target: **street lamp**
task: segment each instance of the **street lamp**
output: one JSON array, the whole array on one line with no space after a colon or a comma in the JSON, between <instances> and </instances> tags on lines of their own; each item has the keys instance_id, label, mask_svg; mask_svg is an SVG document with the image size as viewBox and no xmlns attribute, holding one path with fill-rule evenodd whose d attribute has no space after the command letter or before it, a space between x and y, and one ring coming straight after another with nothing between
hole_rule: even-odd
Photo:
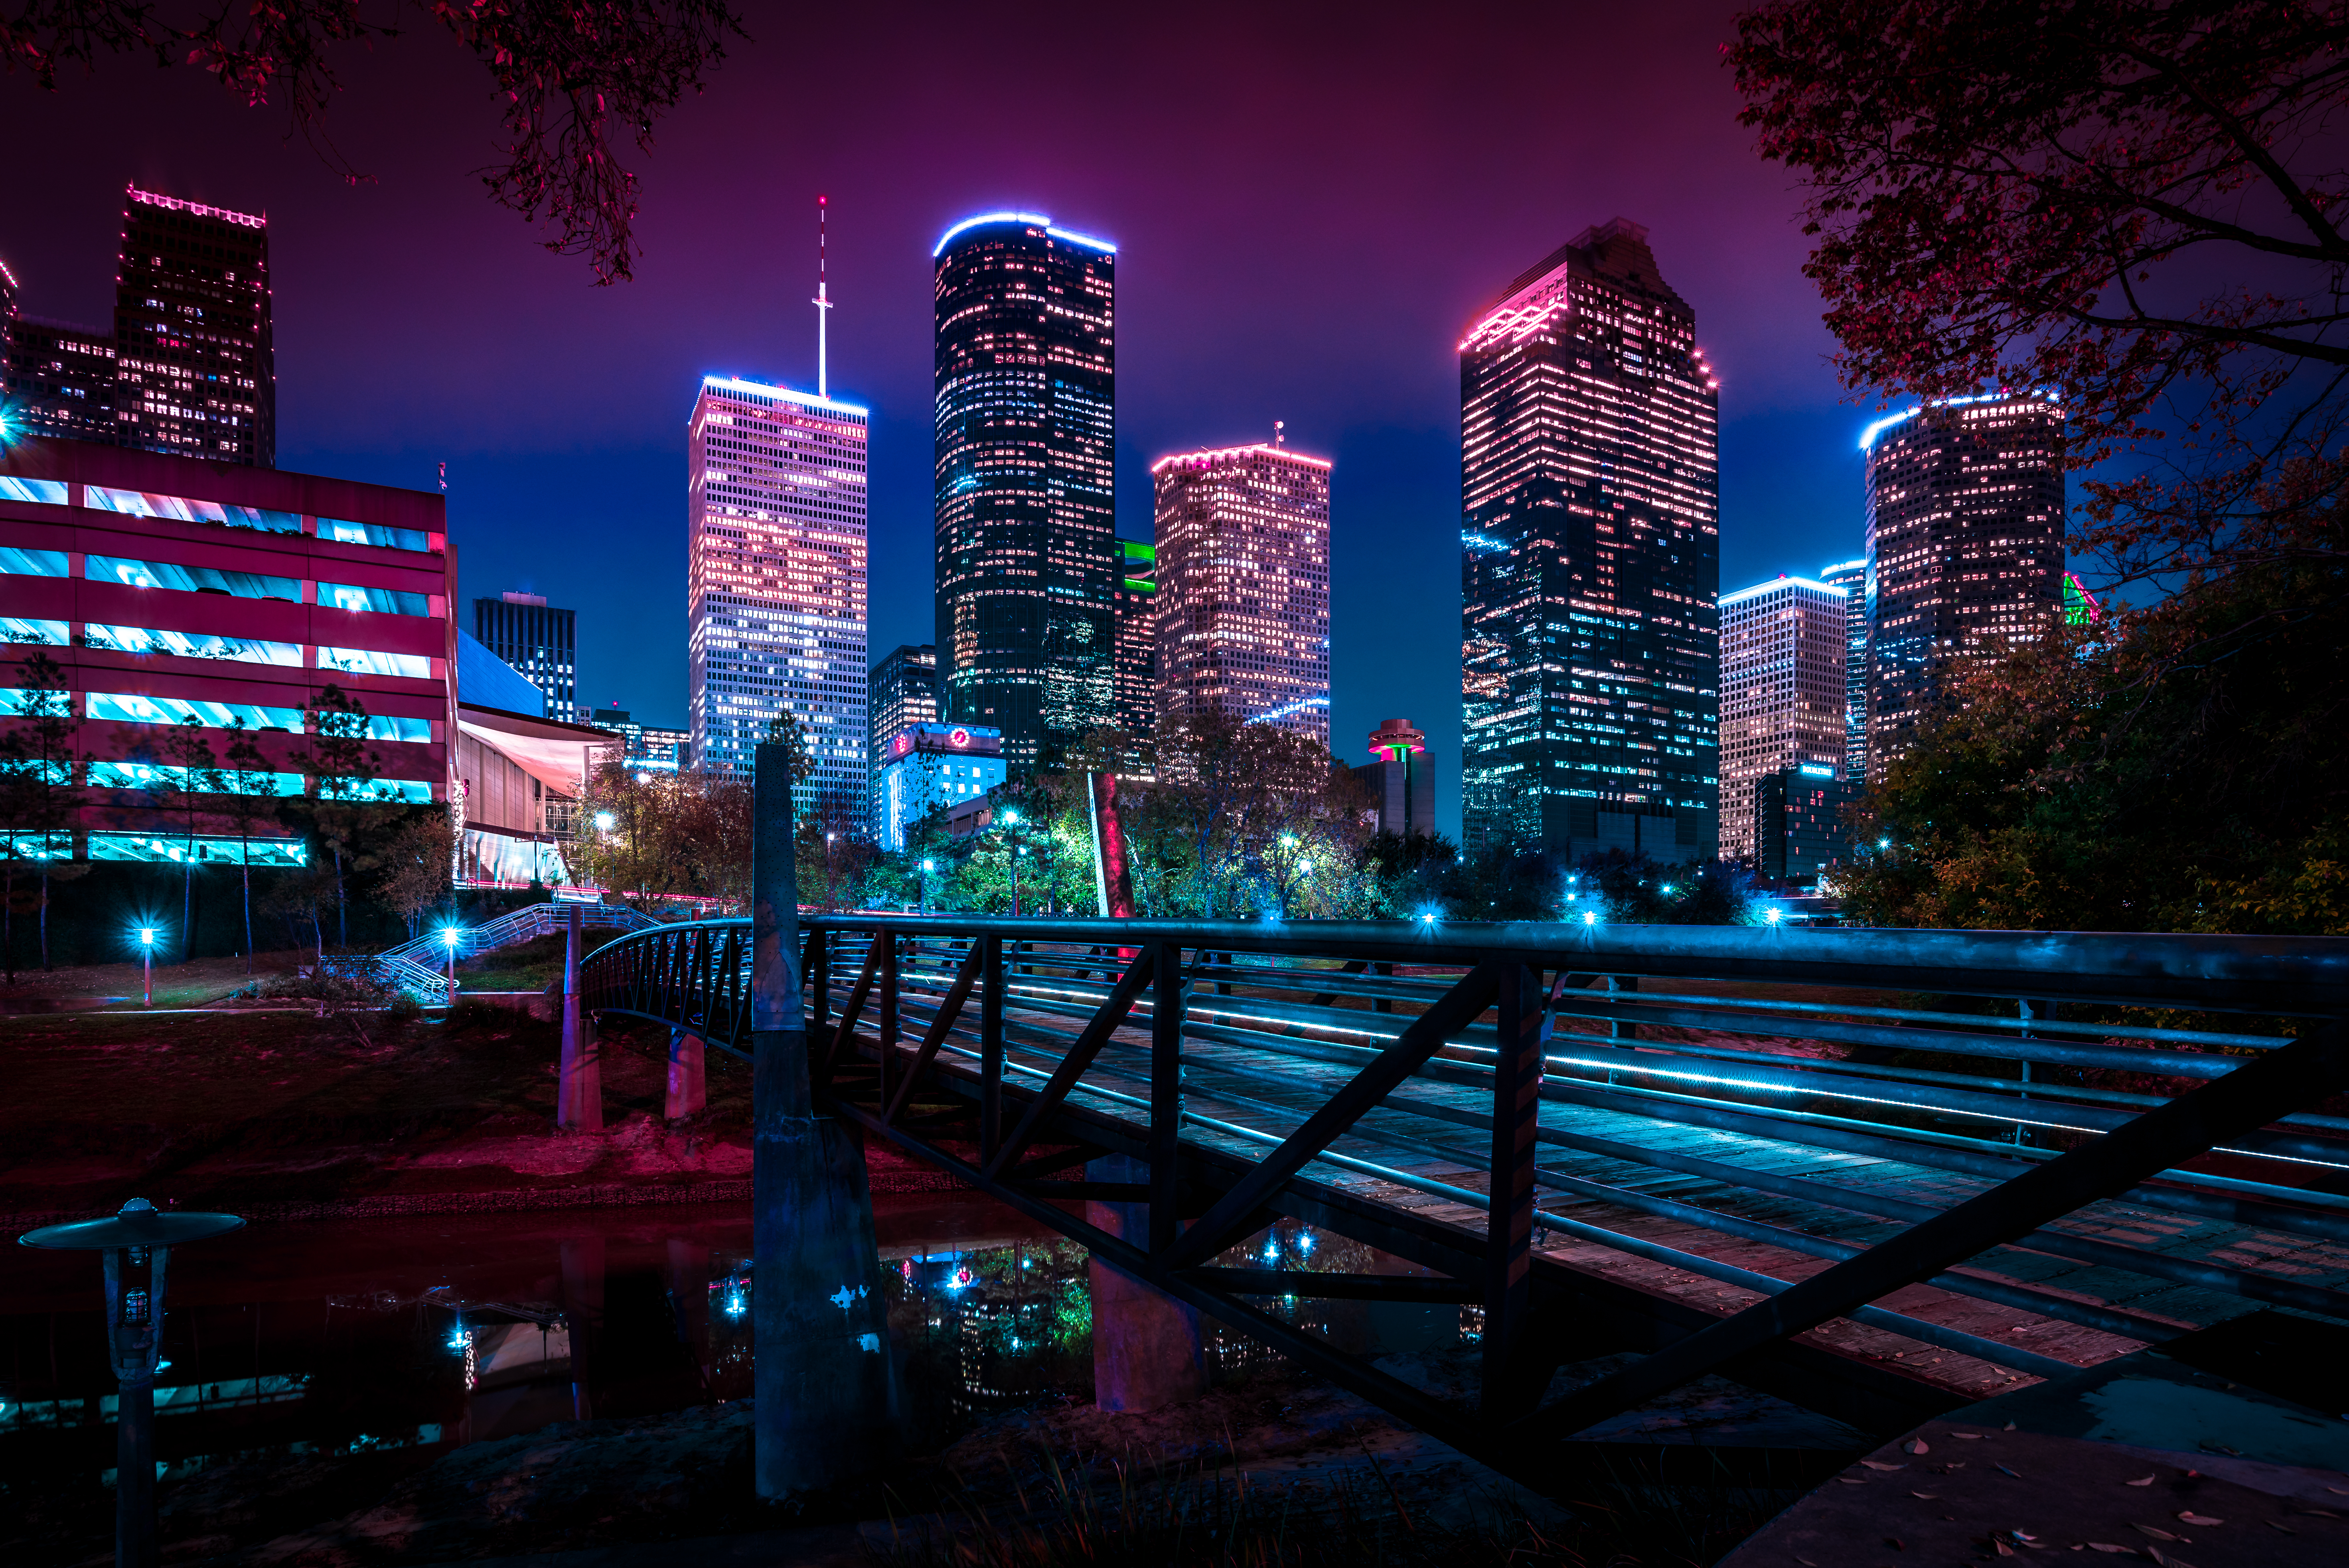
<instances>
[{"instance_id":1,"label":"street lamp","mask_svg":"<svg viewBox=\"0 0 2349 1568\"><path fill-rule=\"evenodd\" d=\"M153 948L157 933L154 927L141 927L139 932L142 955L142 1006L151 1007L151 963Z\"/></svg>"},{"instance_id":2,"label":"street lamp","mask_svg":"<svg viewBox=\"0 0 2349 1568\"><path fill-rule=\"evenodd\" d=\"M456 967L460 934L460 927L450 925L443 928L441 937L446 955L447 964L449 1003L452 1008L455 1004L458 992Z\"/></svg>"},{"instance_id":3,"label":"street lamp","mask_svg":"<svg viewBox=\"0 0 2349 1568\"><path fill-rule=\"evenodd\" d=\"M930 875L935 871L935 861L930 858L924 858L921 863L922 878L920 888L920 898L921 912L926 915L926 904Z\"/></svg>"},{"instance_id":4,"label":"street lamp","mask_svg":"<svg viewBox=\"0 0 2349 1568\"><path fill-rule=\"evenodd\" d=\"M144 1199L133 1199L111 1218L44 1227L19 1236L20 1244L49 1250L99 1251L102 1254L109 1352L119 1384L116 1527L118 1568L153 1568L158 1557L153 1450L154 1386L161 1344L167 1260L170 1248L226 1233L246 1223L240 1216L207 1212L163 1213Z\"/></svg>"},{"instance_id":5,"label":"street lamp","mask_svg":"<svg viewBox=\"0 0 2349 1568\"><path fill-rule=\"evenodd\" d=\"M593 822L598 830L608 833L616 826L616 818L613 813L607 810L596 812Z\"/></svg>"}]
</instances>

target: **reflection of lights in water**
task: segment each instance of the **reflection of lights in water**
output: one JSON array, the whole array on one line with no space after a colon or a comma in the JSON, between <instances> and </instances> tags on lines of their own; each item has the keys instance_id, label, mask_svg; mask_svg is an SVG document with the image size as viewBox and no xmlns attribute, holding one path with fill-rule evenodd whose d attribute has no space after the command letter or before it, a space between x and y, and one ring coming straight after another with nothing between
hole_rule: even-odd
<instances>
[{"instance_id":1,"label":"reflection of lights in water","mask_svg":"<svg viewBox=\"0 0 2349 1568\"><path fill-rule=\"evenodd\" d=\"M1280 1251L1277 1239L1268 1239L1264 1249L1263 1257L1267 1262L1276 1262L1279 1259Z\"/></svg>"},{"instance_id":2,"label":"reflection of lights in water","mask_svg":"<svg viewBox=\"0 0 2349 1568\"><path fill-rule=\"evenodd\" d=\"M953 1277L952 1283L955 1288L967 1287L973 1282L973 1275L968 1266L957 1270Z\"/></svg>"},{"instance_id":3,"label":"reflection of lights in water","mask_svg":"<svg viewBox=\"0 0 2349 1568\"><path fill-rule=\"evenodd\" d=\"M1309 1254L1312 1251L1315 1244L1313 1236L1309 1230L1301 1230L1298 1235L1296 1244L1300 1253Z\"/></svg>"},{"instance_id":4,"label":"reflection of lights in water","mask_svg":"<svg viewBox=\"0 0 2349 1568\"><path fill-rule=\"evenodd\" d=\"M740 1317L747 1311L744 1298L738 1294L728 1296L723 1308L729 1316Z\"/></svg>"},{"instance_id":5,"label":"reflection of lights in water","mask_svg":"<svg viewBox=\"0 0 2349 1568\"><path fill-rule=\"evenodd\" d=\"M909 1282L913 1280L915 1272L913 1260L909 1257L901 1262L901 1274L903 1278Z\"/></svg>"},{"instance_id":6,"label":"reflection of lights in water","mask_svg":"<svg viewBox=\"0 0 2349 1568\"><path fill-rule=\"evenodd\" d=\"M447 1342L447 1347L453 1351L463 1351L471 1346L471 1334L461 1325L453 1329Z\"/></svg>"}]
</instances>

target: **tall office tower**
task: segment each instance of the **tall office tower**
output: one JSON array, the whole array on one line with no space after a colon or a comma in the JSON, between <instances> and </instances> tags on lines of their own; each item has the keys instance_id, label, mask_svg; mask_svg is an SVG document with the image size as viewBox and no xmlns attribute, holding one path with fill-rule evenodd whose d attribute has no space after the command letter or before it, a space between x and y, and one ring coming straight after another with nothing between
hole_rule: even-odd
<instances>
[{"instance_id":1,"label":"tall office tower","mask_svg":"<svg viewBox=\"0 0 2349 1568\"><path fill-rule=\"evenodd\" d=\"M1538 845L1573 857L1617 846L1668 861L1704 858L1714 851L1717 801L1718 384L1695 340L1692 308L1661 280L1643 227L1619 219L1585 232L1518 278L1471 323L1460 345L1463 418L1463 808L1467 847Z\"/></svg>"},{"instance_id":2,"label":"tall office tower","mask_svg":"<svg viewBox=\"0 0 2349 1568\"><path fill-rule=\"evenodd\" d=\"M1723 597L1720 602L1721 665L1720 795L1720 853L1723 857L1755 864L1764 832L1757 825L1758 784L1764 778L1806 765L1828 768L1830 780L1840 775L1846 747L1847 597L1845 589L1808 579L1782 576Z\"/></svg>"},{"instance_id":3,"label":"tall office tower","mask_svg":"<svg viewBox=\"0 0 2349 1568\"><path fill-rule=\"evenodd\" d=\"M795 813L823 807L864 818L866 800L867 601L866 476L869 417L866 409L779 386L711 375L704 379L689 424L688 715L694 766L747 774L770 722L788 708L804 727L812 756L811 776L793 785Z\"/></svg>"},{"instance_id":4,"label":"tall office tower","mask_svg":"<svg viewBox=\"0 0 2349 1568\"><path fill-rule=\"evenodd\" d=\"M127 190L119 265L115 331L117 441L122 446L265 468L274 463L274 376L266 219L141 191Z\"/></svg>"},{"instance_id":5,"label":"tall office tower","mask_svg":"<svg viewBox=\"0 0 2349 1568\"><path fill-rule=\"evenodd\" d=\"M1328 745L1330 717L1330 462L1279 445L1261 444L1173 455L1154 462L1159 712L1164 721L1216 709L1245 722L1273 724Z\"/></svg>"},{"instance_id":6,"label":"tall office tower","mask_svg":"<svg viewBox=\"0 0 2349 1568\"><path fill-rule=\"evenodd\" d=\"M543 596L507 591L498 598L474 599L474 637L494 655L523 674L545 695L548 713L568 719L577 707L575 611L549 606Z\"/></svg>"},{"instance_id":7,"label":"tall office tower","mask_svg":"<svg viewBox=\"0 0 2349 1568\"><path fill-rule=\"evenodd\" d=\"M1868 592L1870 637L1868 705L1868 774L1878 777L1883 764L1904 752L1941 698L1946 672L1957 662L1994 658L2044 636L2061 612L2064 573L2064 411L2045 395L2016 392L1951 400L1878 421L1862 435L1867 493Z\"/></svg>"},{"instance_id":8,"label":"tall office tower","mask_svg":"<svg viewBox=\"0 0 2349 1568\"><path fill-rule=\"evenodd\" d=\"M11 436L41 435L114 444L113 407L116 351L111 329L88 327L23 314L19 279L0 261L0 401Z\"/></svg>"},{"instance_id":9,"label":"tall office tower","mask_svg":"<svg viewBox=\"0 0 2349 1568\"><path fill-rule=\"evenodd\" d=\"M1856 794L1865 776L1867 695L1868 667L1868 613L1866 589L1867 562L1864 557L1826 566L1819 573L1819 581L1846 591L1846 743L1842 776L1847 794Z\"/></svg>"},{"instance_id":10,"label":"tall office tower","mask_svg":"<svg viewBox=\"0 0 2349 1568\"><path fill-rule=\"evenodd\" d=\"M900 645L883 656L872 668L868 680L867 715L868 798L872 830L877 841L885 842L885 805L882 771L887 761L885 743L907 728L936 722L938 711L936 647L929 645Z\"/></svg>"},{"instance_id":11,"label":"tall office tower","mask_svg":"<svg viewBox=\"0 0 2349 1568\"><path fill-rule=\"evenodd\" d=\"M1154 732L1157 713L1158 654L1155 613L1157 587L1155 549L1152 544L1122 539L1123 575L1113 595L1114 615L1115 680L1113 721L1117 728L1134 737L1146 737Z\"/></svg>"},{"instance_id":12,"label":"tall office tower","mask_svg":"<svg viewBox=\"0 0 2349 1568\"><path fill-rule=\"evenodd\" d=\"M1380 831L1403 836L1430 836L1434 832L1433 767L1424 750L1424 734L1404 719L1387 719L1369 736L1369 747L1378 760L1351 768L1352 774L1371 790Z\"/></svg>"},{"instance_id":13,"label":"tall office tower","mask_svg":"<svg viewBox=\"0 0 2349 1568\"><path fill-rule=\"evenodd\" d=\"M1121 574L1112 490L1114 245L1058 227L1040 215L1001 213L969 218L947 230L934 251L936 317L936 613L942 718L1001 730L1007 764L1017 774L1112 722L1114 711L1113 594Z\"/></svg>"}]
</instances>

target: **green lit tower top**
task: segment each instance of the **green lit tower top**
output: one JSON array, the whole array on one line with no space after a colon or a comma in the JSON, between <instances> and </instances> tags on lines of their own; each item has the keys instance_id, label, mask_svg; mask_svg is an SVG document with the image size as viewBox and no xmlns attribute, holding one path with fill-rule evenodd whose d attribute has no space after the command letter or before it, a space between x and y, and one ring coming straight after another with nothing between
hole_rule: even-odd
<instances>
[{"instance_id":1,"label":"green lit tower top","mask_svg":"<svg viewBox=\"0 0 2349 1568\"><path fill-rule=\"evenodd\" d=\"M943 720L1000 729L1006 760L1016 772L1047 760L1115 719L1115 607L1124 571L1113 515L1113 245L1027 213L995 213L967 219L947 230L934 251L936 296L936 641Z\"/></svg>"}]
</instances>

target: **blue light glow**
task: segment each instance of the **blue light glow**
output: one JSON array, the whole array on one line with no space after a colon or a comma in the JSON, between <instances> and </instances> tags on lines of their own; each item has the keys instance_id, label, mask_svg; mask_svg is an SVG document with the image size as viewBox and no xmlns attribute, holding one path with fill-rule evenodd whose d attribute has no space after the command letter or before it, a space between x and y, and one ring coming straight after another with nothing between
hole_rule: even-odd
<instances>
[{"instance_id":1,"label":"blue light glow","mask_svg":"<svg viewBox=\"0 0 2349 1568\"><path fill-rule=\"evenodd\" d=\"M1113 254L1117 252L1116 247L1112 243L1095 237L1055 227L1050 227L1046 232L1054 237Z\"/></svg>"},{"instance_id":2,"label":"blue light glow","mask_svg":"<svg viewBox=\"0 0 2349 1568\"><path fill-rule=\"evenodd\" d=\"M745 1299L740 1294L730 1294L724 1303L724 1310L730 1317L740 1317L747 1310Z\"/></svg>"},{"instance_id":3,"label":"blue light glow","mask_svg":"<svg viewBox=\"0 0 2349 1568\"><path fill-rule=\"evenodd\" d=\"M1050 229L1051 220L1045 215L1015 212L998 212L969 217L953 225L943 234L934 248L933 256L935 260L957 236L972 228L991 223L1018 223Z\"/></svg>"},{"instance_id":4,"label":"blue light glow","mask_svg":"<svg viewBox=\"0 0 2349 1568\"><path fill-rule=\"evenodd\" d=\"M814 408L855 414L861 417L869 416L869 408L796 390L780 384L762 383L740 378L706 373L703 383L704 389L758 398L774 399Z\"/></svg>"}]
</instances>

